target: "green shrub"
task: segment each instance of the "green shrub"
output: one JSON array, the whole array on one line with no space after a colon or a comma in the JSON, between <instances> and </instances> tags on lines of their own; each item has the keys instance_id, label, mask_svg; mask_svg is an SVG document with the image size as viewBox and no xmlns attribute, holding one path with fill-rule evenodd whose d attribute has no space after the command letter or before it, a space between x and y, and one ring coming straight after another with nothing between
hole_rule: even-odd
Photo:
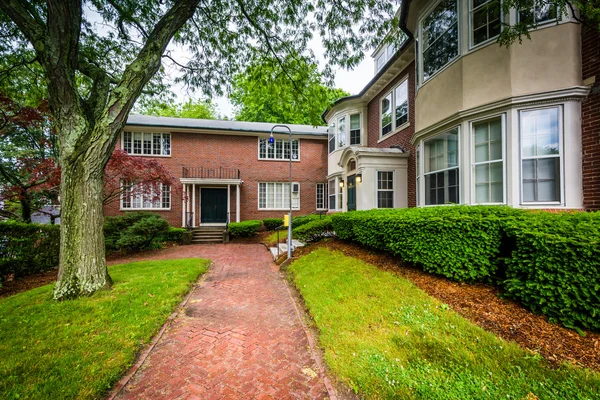
<instances>
[{"instance_id":1,"label":"green shrub","mask_svg":"<svg viewBox=\"0 0 600 400\"><path fill-rule=\"evenodd\" d=\"M182 243L184 234L188 231L186 228L181 228L169 227L169 228L165 235L164 240L170 242Z\"/></svg>"},{"instance_id":2,"label":"green shrub","mask_svg":"<svg viewBox=\"0 0 600 400\"><path fill-rule=\"evenodd\" d=\"M168 232L169 228L169 224L165 220L158 216L152 216L141 219L128 228L122 233L120 238L115 244L120 248L128 250L142 250L160 248L162 240Z\"/></svg>"},{"instance_id":3,"label":"green shrub","mask_svg":"<svg viewBox=\"0 0 600 400\"><path fill-rule=\"evenodd\" d=\"M106 249L110 251L117 251L122 249L116 244L120 239L122 234L130 227L142 219L158 215L147 212L125 212L123 215L106 217L104 225L105 245Z\"/></svg>"},{"instance_id":4,"label":"green shrub","mask_svg":"<svg viewBox=\"0 0 600 400\"><path fill-rule=\"evenodd\" d=\"M267 219L263 219L263 223L267 230L271 231L277 228L278 227L283 225L283 219L281 218L265 218Z\"/></svg>"},{"instance_id":5,"label":"green shrub","mask_svg":"<svg viewBox=\"0 0 600 400\"><path fill-rule=\"evenodd\" d=\"M253 236L262 225L262 221L258 220L248 220L246 221L238 222L229 224L229 230L230 234L234 237L248 237Z\"/></svg>"},{"instance_id":6,"label":"green shrub","mask_svg":"<svg viewBox=\"0 0 600 400\"><path fill-rule=\"evenodd\" d=\"M310 214L312 215L299 216L293 217L292 220L292 225L293 229L297 228L301 226L310 222L324 218L323 216L315 214Z\"/></svg>"},{"instance_id":7,"label":"green shrub","mask_svg":"<svg viewBox=\"0 0 600 400\"><path fill-rule=\"evenodd\" d=\"M20 277L52 269L58 267L60 240L60 229L58 225L27 224L15 221L0 222L0 281L10 274Z\"/></svg>"},{"instance_id":8,"label":"green shrub","mask_svg":"<svg viewBox=\"0 0 600 400\"><path fill-rule=\"evenodd\" d=\"M293 236L299 240L305 242L311 242L319 240L324 237L332 233L333 229L332 221L331 217L325 217L321 219L314 220L293 229Z\"/></svg>"}]
</instances>

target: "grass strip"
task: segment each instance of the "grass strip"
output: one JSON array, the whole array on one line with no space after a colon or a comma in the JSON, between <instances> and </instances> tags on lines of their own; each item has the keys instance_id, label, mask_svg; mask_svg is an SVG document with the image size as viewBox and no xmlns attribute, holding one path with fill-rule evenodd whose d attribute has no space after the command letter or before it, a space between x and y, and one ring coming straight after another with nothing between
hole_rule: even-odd
<instances>
[{"instance_id":1,"label":"grass strip","mask_svg":"<svg viewBox=\"0 0 600 400\"><path fill-rule=\"evenodd\" d=\"M296 261L289 268L291 278L301 293L318 329L320 343L324 350L326 362L338 379L346 383L362 397L372 399L571 399L600 399L600 373L568 365L552 369L540 355L519 348L514 342L507 342L487 332L454 312L446 305L431 297L404 278L343 254L325 249L318 249Z\"/></svg>"},{"instance_id":2,"label":"grass strip","mask_svg":"<svg viewBox=\"0 0 600 400\"><path fill-rule=\"evenodd\" d=\"M109 271L114 282L112 290L99 292L88 298L59 302L52 300L53 285L47 285L0 300L0 399L16 399L20 398L39 399L75 398L82 399L102 397L132 364L138 351L153 337L201 274L207 270L210 261L201 259L176 259L178 260L146 261L110 266Z\"/></svg>"}]
</instances>

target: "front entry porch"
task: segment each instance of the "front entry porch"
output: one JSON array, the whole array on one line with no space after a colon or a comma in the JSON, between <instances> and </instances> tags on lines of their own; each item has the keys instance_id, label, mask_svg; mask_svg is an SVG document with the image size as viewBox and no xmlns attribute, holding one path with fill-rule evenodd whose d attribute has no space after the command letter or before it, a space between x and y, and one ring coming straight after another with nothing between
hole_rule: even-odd
<instances>
[{"instance_id":1,"label":"front entry porch","mask_svg":"<svg viewBox=\"0 0 600 400\"><path fill-rule=\"evenodd\" d=\"M184 168L183 178L179 179L183 185L182 208L182 227L193 228L197 227L224 226L231 222L240 222L240 190L242 181L239 177L239 170L220 168L216 169L198 168ZM232 198L235 194L235 209L232 211Z\"/></svg>"}]
</instances>

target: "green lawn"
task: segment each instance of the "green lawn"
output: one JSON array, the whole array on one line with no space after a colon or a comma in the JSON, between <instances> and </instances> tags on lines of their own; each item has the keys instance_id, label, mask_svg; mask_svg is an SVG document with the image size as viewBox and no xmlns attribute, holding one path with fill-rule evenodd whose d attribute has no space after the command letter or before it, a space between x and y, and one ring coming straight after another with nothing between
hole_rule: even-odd
<instances>
[{"instance_id":1,"label":"green lawn","mask_svg":"<svg viewBox=\"0 0 600 400\"><path fill-rule=\"evenodd\" d=\"M63 302L54 302L51 297L53 285L44 286L0 300L0 399L30 398L43 399L76 398L100 398L114 384L133 362L137 353L157 332L199 276L207 270L210 261L199 259L180 259L176 260L139 262L112 266L108 269L114 282L113 290L100 292L89 298Z\"/></svg>"},{"instance_id":2,"label":"green lawn","mask_svg":"<svg viewBox=\"0 0 600 400\"><path fill-rule=\"evenodd\" d=\"M318 249L294 262L289 268L291 278L302 294L320 334L319 339L325 353L325 360L337 377L349 385L363 398L439 399L600 399L600 374L566 365L552 370L540 356L520 349L515 343L508 343L485 331L462 317L403 278L342 254L325 249Z\"/></svg>"}]
</instances>

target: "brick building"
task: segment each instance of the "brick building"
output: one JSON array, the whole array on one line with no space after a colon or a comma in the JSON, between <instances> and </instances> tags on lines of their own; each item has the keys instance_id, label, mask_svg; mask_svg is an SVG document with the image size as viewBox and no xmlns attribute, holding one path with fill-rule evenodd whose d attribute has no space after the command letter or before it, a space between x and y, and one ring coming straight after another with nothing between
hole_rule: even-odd
<instances>
[{"instance_id":1,"label":"brick building","mask_svg":"<svg viewBox=\"0 0 600 400\"><path fill-rule=\"evenodd\" d=\"M124 194L122 198L107 205L105 209L105 215L115 215L123 211L150 210L163 216L173 226L198 226L223 225L228 221L282 217L289 208L289 157L292 156L292 202L294 213L308 214L317 210L326 209L325 196L327 154L326 149L326 128L295 125L290 125L293 140L290 152L288 131L275 130L273 143L269 144L270 131L274 124L143 116L131 114L117 147L133 155L145 157L157 157L181 183L182 190L163 189L160 201Z\"/></svg>"}]
</instances>

